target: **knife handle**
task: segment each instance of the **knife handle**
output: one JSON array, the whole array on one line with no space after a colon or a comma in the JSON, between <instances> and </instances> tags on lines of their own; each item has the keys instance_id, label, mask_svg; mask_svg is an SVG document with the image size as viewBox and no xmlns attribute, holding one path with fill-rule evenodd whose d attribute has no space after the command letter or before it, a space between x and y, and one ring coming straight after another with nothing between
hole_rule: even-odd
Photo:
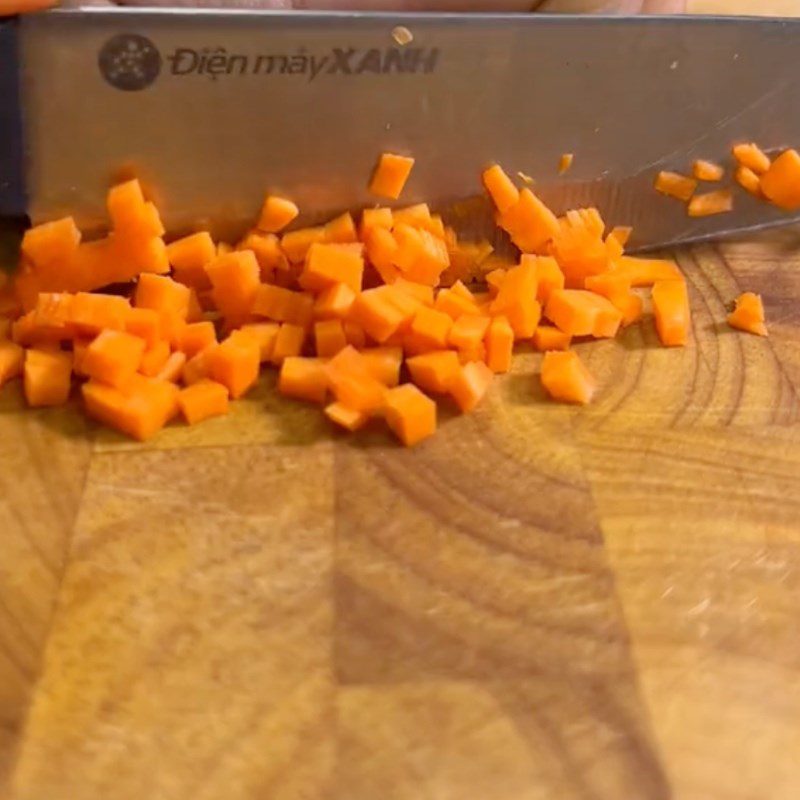
<instances>
[{"instance_id":1,"label":"knife handle","mask_svg":"<svg viewBox=\"0 0 800 800\"><path fill-rule=\"evenodd\" d=\"M19 38L19 23L16 18L0 19L0 217L25 217L27 209L24 180L24 153L20 82Z\"/></svg>"}]
</instances>

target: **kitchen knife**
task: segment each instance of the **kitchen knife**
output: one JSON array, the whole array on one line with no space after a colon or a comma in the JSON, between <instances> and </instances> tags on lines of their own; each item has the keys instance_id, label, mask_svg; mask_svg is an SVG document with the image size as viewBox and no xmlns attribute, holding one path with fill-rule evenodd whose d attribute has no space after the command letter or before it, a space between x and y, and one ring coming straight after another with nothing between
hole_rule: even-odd
<instances>
[{"instance_id":1,"label":"kitchen knife","mask_svg":"<svg viewBox=\"0 0 800 800\"><path fill-rule=\"evenodd\" d=\"M219 235L234 236L251 222L267 189L294 198L311 222L339 211L376 203L365 188L379 152L412 153L418 161L401 202L427 201L445 213L467 236L493 234L488 204L480 200L479 170L497 160L511 173L533 176L536 191L557 210L596 204L609 224L633 225L635 247L651 247L783 223L797 219L737 189L733 212L701 219L688 218L684 204L655 193L652 180L661 168L688 172L695 157L719 160L727 166L725 185L731 183L731 145L752 140L769 149L800 144L800 81L797 77L800 25L796 20L693 17L633 17L253 12L244 11L90 9L57 11L4 23L0 29L0 213L41 221L71 213L86 230L105 223L104 193L113 178L137 174L157 201L170 231L206 226ZM569 174L557 176L559 156L567 151L576 155Z\"/></svg>"}]
</instances>

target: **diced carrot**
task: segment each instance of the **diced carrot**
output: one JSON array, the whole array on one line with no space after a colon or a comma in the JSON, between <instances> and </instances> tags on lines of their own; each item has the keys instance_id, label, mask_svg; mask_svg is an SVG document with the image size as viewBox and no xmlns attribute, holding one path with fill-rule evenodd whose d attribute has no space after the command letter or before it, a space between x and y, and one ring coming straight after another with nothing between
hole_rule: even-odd
<instances>
[{"instance_id":1,"label":"diced carrot","mask_svg":"<svg viewBox=\"0 0 800 800\"><path fill-rule=\"evenodd\" d=\"M271 359L273 353L275 341L280 328L280 324L271 322L269 323L253 323L245 325L238 329L237 333L250 336L255 340L259 347L261 364Z\"/></svg>"},{"instance_id":2,"label":"diced carrot","mask_svg":"<svg viewBox=\"0 0 800 800\"><path fill-rule=\"evenodd\" d=\"M393 213L391 208L385 207L379 207L377 208L365 209L362 211L361 222L359 228L359 235L361 240L366 242L371 230L378 228L389 230L393 227Z\"/></svg>"},{"instance_id":3,"label":"diced carrot","mask_svg":"<svg viewBox=\"0 0 800 800\"><path fill-rule=\"evenodd\" d=\"M628 242L633 231L633 228L629 226L615 226L609 233L607 238L613 238L618 242L620 246L624 248L627 243Z\"/></svg>"},{"instance_id":4,"label":"diced carrot","mask_svg":"<svg viewBox=\"0 0 800 800\"><path fill-rule=\"evenodd\" d=\"M395 224L394 235L398 248L393 257L393 263L407 280L431 286L435 286L439 281L441 275L449 265L449 255L445 243L425 230L417 229L405 224Z\"/></svg>"},{"instance_id":5,"label":"diced carrot","mask_svg":"<svg viewBox=\"0 0 800 800\"><path fill-rule=\"evenodd\" d=\"M384 415L388 426L406 447L410 447L433 435L436 429L436 417L437 411L435 402L424 394L413 384L404 384L386 392Z\"/></svg>"},{"instance_id":6,"label":"diced carrot","mask_svg":"<svg viewBox=\"0 0 800 800\"><path fill-rule=\"evenodd\" d=\"M24 347L39 345L44 346L58 346L60 342L69 338L70 330L66 325L59 328L53 328L38 326L36 320L36 311L32 310L12 322L11 329L11 340Z\"/></svg>"},{"instance_id":7,"label":"diced carrot","mask_svg":"<svg viewBox=\"0 0 800 800\"><path fill-rule=\"evenodd\" d=\"M365 243L365 252L369 261L378 273L384 283L391 283L401 274L394 264L394 260L399 250L399 246L394 236L390 230L380 227L373 227L367 235Z\"/></svg>"},{"instance_id":8,"label":"diced carrot","mask_svg":"<svg viewBox=\"0 0 800 800\"><path fill-rule=\"evenodd\" d=\"M607 298L621 313L623 326L629 325L641 318L644 304L639 296L631 292L631 282L629 278L612 271L608 273L587 278L585 283L586 289Z\"/></svg>"},{"instance_id":9,"label":"diced carrot","mask_svg":"<svg viewBox=\"0 0 800 800\"><path fill-rule=\"evenodd\" d=\"M314 298L306 293L293 291L270 284L261 284L256 291L252 306L252 314L279 322L284 322L305 327L310 326L313 316Z\"/></svg>"},{"instance_id":10,"label":"diced carrot","mask_svg":"<svg viewBox=\"0 0 800 800\"><path fill-rule=\"evenodd\" d=\"M319 321L314 324L314 333L315 345L317 356L324 358L328 358L332 357L347 346L347 342L342 321L337 319Z\"/></svg>"},{"instance_id":11,"label":"diced carrot","mask_svg":"<svg viewBox=\"0 0 800 800\"><path fill-rule=\"evenodd\" d=\"M561 155L559 163L558 171L559 175L566 173L570 168L572 164L575 156L571 153L566 153Z\"/></svg>"},{"instance_id":12,"label":"diced carrot","mask_svg":"<svg viewBox=\"0 0 800 800\"><path fill-rule=\"evenodd\" d=\"M443 286L458 280L470 280L483 277L487 273L498 267L490 258L493 251L492 245L488 241L484 240L480 242L447 242L448 253L450 260L450 266L442 273L441 280Z\"/></svg>"},{"instance_id":13,"label":"diced carrot","mask_svg":"<svg viewBox=\"0 0 800 800\"><path fill-rule=\"evenodd\" d=\"M213 323L206 321L186 325L181 331L178 340L178 349L184 353L189 358L201 351L211 344L217 341L216 336L216 332Z\"/></svg>"},{"instance_id":14,"label":"diced carrot","mask_svg":"<svg viewBox=\"0 0 800 800\"><path fill-rule=\"evenodd\" d=\"M147 347L151 347L160 341L161 329L161 318L156 310L144 308L132 308L128 306L127 311L123 316L121 307L119 318L124 320L124 331L136 336L144 341ZM98 325L99 320L95 319L95 325L91 326L91 333L96 333L103 329L116 329L116 324L106 325ZM79 325L85 333L88 326L85 324ZM116 323L116 319L109 315L109 321ZM77 322L73 310L73 321ZM86 295L91 298L99 295ZM115 299L124 300L124 298L113 298ZM81 296L77 295L76 300Z\"/></svg>"},{"instance_id":15,"label":"diced carrot","mask_svg":"<svg viewBox=\"0 0 800 800\"><path fill-rule=\"evenodd\" d=\"M491 298L495 298L506 275L507 270L502 268L497 268L486 274L485 279Z\"/></svg>"},{"instance_id":16,"label":"diced carrot","mask_svg":"<svg viewBox=\"0 0 800 800\"><path fill-rule=\"evenodd\" d=\"M800 155L796 150L788 149L774 160L767 171L761 177L761 188L764 195L776 205L786 210L794 210L800 207Z\"/></svg>"},{"instance_id":17,"label":"diced carrot","mask_svg":"<svg viewBox=\"0 0 800 800\"><path fill-rule=\"evenodd\" d=\"M352 215L348 212L346 212L331 220L323 226L324 236L324 242L329 243L337 243L341 244L358 242L358 236L355 224Z\"/></svg>"},{"instance_id":18,"label":"diced carrot","mask_svg":"<svg viewBox=\"0 0 800 800\"><path fill-rule=\"evenodd\" d=\"M260 215L258 223L258 228L263 231L269 233L275 233L280 231L292 222L299 214L299 209L294 203L286 199L272 195L268 195L265 199Z\"/></svg>"},{"instance_id":19,"label":"diced carrot","mask_svg":"<svg viewBox=\"0 0 800 800\"><path fill-rule=\"evenodd\" d=\"M182 380L185 385L191 385L201 380L208 378L210 373L210 367L209 363L211 353L220 345L216 344L212 344L207 348L194 356L185 363L182 372Z\"/></svg>"},{"instance_id":20,"label":"diced carrot","mask_svg":"<svg viewBox=\"0 0 800 800\"><path fill-rule=\"evenodd\" d=\"M60 338L65 340L72 338L74 331L70 324L72 320L72 306L75 296L65 292L40 292L37 301L33 318L35 326L43 331L47 331L53 339Z\"/></svg>"},{"instance_id":21,"label":"diced carrot","mask_svg":"<svg viewBox=\"0 0 800 800\"><path fill-rule=\"evenodd\" d=\"M761 197L762 195L760 179L757 173L750 168L740 164L736 169L734 176L736 181L746 190L757 197Z\"/></svg>"},{"instance_id":22,"label":"diced carrot","mask_svg":"<svg viewBox=\"0 0 800 800\"><path fill-rule=\"evenodd\" d=\"M485 357L487 365L493 373L505 373L510 369L515 336L509 321L504 315L497 315L492 318L485 337Z\"/></svg>"},{"instance_id":23,"label":"diced carrot","mask_svg":"<svg viewBox=\"0 0 800 800\"><path fill-rule=\"evenodd\" d=\"M519 191L500 165L495 164L483 172L482 178L485 187L499 213L504 214L519 201Z\"/></svg>"},{"instance_id":24,"label":"diced carrot","mask_svg":"<svg viewBox=\"0 0 800 800\"><path fill-rule=\"evenodd\" d=\"M188 313L190 291L187 287L167 277L146 273L140 276L136 289L134 299L135 306L139 308L149 308L161 312L165 312L178 319L185 320Z\"/></svg>"},{"instance_id":25,"label":"diced carrot","mask_svg":"<svg viewBox=\"0 0 800 800\"><path fill-rule=\"evenodd\" d=\"M289 232L283 235L280 241L281 249L288 260L293 263L302 263L311 245L316 242L323 242L325 239L325 231L323 226L304 228Z\"/></svg>"},{"instance_id":26,"label":"diced carrot","mask_svg":"<svg viewBox=\"0 0 800 800\"><path fill-rule=\"evenodd\" d=\"M326 370L330 387L337 400L353 410L373 413L383 407L384 399L387 390L385 386L372 375L366 359L353 346L348 346L328 362Z\"/></svg>"},{"instance_id":27,"label":"diced carrot","mask_svg":"<svg viewBox=\"0 0 800 800\"><path fill-rule=\"evenodd\" d=\"M145 351L145 343L142 339L122 331L105 330L96 337L88 347L82 361L82 369L89 378L118 387L138 371Z\"/></svg>"},{"instance_id":28,"label":"diced carrot","mask_svg":"<svg viewBox=\"0 0 800 800\"><path fill-rule=\"evenodd\" d=\"M569 349L572 337L568 334L553 326L545 325L539 325L534 334L533 341L533 345L536 350L541 352L550 351L561 351Z\"/></svg>"},{"instance_id":29,"label":"diced carrot","mask_svg":"<svg viewBox=\"0 0 800 800\"><path fill-rule=\"evenodd\" d=\"M698 195L694 195L689 202L687 210L688 215L692 217L702 217L731 211L733 207L733 196L730 190L724 189Z\"/></svg>"},{"instance_id":30,"label":"diced carrot","mask_svg":"<svg viewBox=\"0 0 800 800\"><path fill-rule=\"evenodd\" d=\"M518 202L504 212L499 213L497 221L500 227L509 233L512 240L523 253L541 253L554 236L559 232L559 226L558 219L542 201L528 188L521 189Z\"/></svg>"},{"instance_id":31,"label":"diced carrot","mask_svg":"<svg viewBox=\"0 0 800 800\"><path fill-rule=\"evenodd\" d=\"M435 350L447 348L449 332L454 322L449 315L441 311L423 306L418 309L413 318L409 329L404 340L405 349L410 353L418 354Z\"/></svg>"},{"instance_id":32,"label":"diced carrot","mask_svg":"<svg viewBox=\"0 0 800 800\"><path fill-rule=\"evenodd\" d=\"M495 315L502 314L507 317L517 339L531 339L541 316L541 306L536 299L538 284L535 264L529 259L509 270L497 295L490 307L490 314Z\"/></svg>"},{"instance_id":33,"label":"diced carrot","mask_svg":"<svg viewBox=\"0 0 800 800\"><path fill-rule=\"evenodd\" d=\"M325 403L329 385L325 359L318 358L306 358L294 356L284 358L279 375L278 390L286 396L321 404Z\"/></svg>"},{"instance_id":34,"label":"diced carrot","mask_svg":"<svg viewBox=\"0 0 800 800\"><path fill-rule=\"evenodd\" d=\"M82 368L82 362L89 345L93 341L89 338L75 338L72 343L73 363L72 369L75 375L81 377L87 377Z\"/></svg>"},{"instance_id":35,"label":"diced carrot","mask_svg":"<svg viewBox=\"0 0 800 800\"><path fill-rule=\"evenodd\" d=\"M403 361L403 350L399 347L390 347L385 346L362 349L361 354L364 360L364 365L368 373L374 378L387 387L393 387L399 385L400 373Z\"/></svg>"},{"instance_id":36,"label":"diced carrot","mask_svg":"<svg viewBox=\"0 0 800 800\"><path fill-rule=\"evenodd\" d=\"M488 316L480 315L462 315L453 323L448 335L448 345L453 348L469 350L475 348L482 343L492 318Z\"/></svg>"},{"instance_id":37,"label":"diced carrot","mask_svg":"<svg viewBox=\"0 0 800 800\"><path fill-rule=\"evenodd\" d=\"M143 441L149 439L163 427L177 413L179 390L174 384L140 376L138 380L132 380L122 389L91 381L84 384L82 390L86 411L91 417L132 437Z\"/></svg>"},{"instance_id":38,"label":"diced carrot","mask_svg":"<svg viewBox=\"0 0 800 800\"><path fill-rule=\"evenodd\" d=\"M309 249L306 258L305 267L300 279L301 285L308 291L319 292L341 283L346 285L355 293L361 290L364 266L363 257L346 246L335 244L314 243Z\"/></svg>"},{"instance_id":39,"label":"diced carrot","mask_svg":"<svg viewBox=\"0 0 800 800\"><path fill-rule=\"evenodd\" d=\"M24 391L27 404L32 407L41 407L62 405L67 402L71 387L72 353L54 350L28 349L25 354L24 369Z\"/></svg>"},{"instance_id":40,"label":"diced carrot","mask_svg":"<svg viewBox=\"0 0 800 800\"><path fill-rule=\"evenodd\" d=\"M685 202L689 201L696 190L697 186L697 180L674 172L662 171L657 174L655 184L655 188L658 192Z\"/></svg>"},{"instance_id":41,"label":"diced carrot","mask_svg":"<svg viewBox=\"0 0 800 800\"><path fill-rule=\"evenodd\" d=\"M651 286L659 280L683 280L682 274L674 261L667 259L649 259L624 256L616 263L611 274L630 280L631 287L638 287Z\"/></svg>"},{"instance_id":42,"label":"diced carrot","mask_svg":"<svg viewBox=\"0 0 800 800\"><path fill-rule=\"evenodd\" d=\"M547 393L554 399L577 404L586 404L590 402L596 389L595 381L575 351L570 350L565 352L548 351L544 355L542 363L541 382Z\"/></svg>"},{"instance_id":43,"label":"diced carrot","mask_svg":"<svg viewBox=\"0 0 800 800\"><path fill-rule=\"evenodd\" d=\"M348 345L360 350L364 348L366 344L366 334L361 325L350 320L344 320L344 330Z\"/></svg>"},{"instance_id":44,"label":"diced carrot","mask_svg":"<svg viewBox=\"0 0 800 800\"><path fill-rule=\"evenodd\" d=\"M210 380L202 380L181 390L177 398L178 405L187 423L193 425L212 417L219 416L227 414L229 406L228 390L224 385Z\"/></svg>"},{"instance_id":45,"label":"diced carrot","mask_svg":"<svg viewBox=\"0 0 800 800\"><path fill-rule=\"evenodd\" d=\"M164 234L164 229L155 206L145 201L139 181L134 179L111 187L107 196L107 204L115 234L127 238L147 239L159 237Z\"/></svg>"},{"instance_id":46,"label":"diced carrot","mask_svg":"<svg viewBox=\"0 0 800 800\"><path fill-rule=\"evenodd\" d=\"M169 359L171 354L169 345L166 341L160 340L148 348L144 353L140 361L139 370L144 376L155 377L158 375ZM81 360L81 372L88 377L88 375L83 368L83 357Z\"/></svg>"},{"instance_id":47,"label":"diced carrot","mask_svg":"<svg viewBox=\"0 0 800 800\"><path fill-rule=\"evenodd\" d=\"M22 374L25 357L25 351L23 347L14 342L5 339L0 341L0 387L8 381Z\"/></svg>"},{"instance_id":48,"label":"diced carrot","mask_svg":"<svg viewBox=\"0 0 800 800\"><path fill-rule=\"evenodd\" d=\"M722 166L710 161L702 159L694 160L693 167L693 177L698 180L716 182L721 180L724 175L724 169Z\"/></svg>"},{"instance_id":49,"label":"diced carrot","mask_svg":"<svg viewBox=\"0 0 800 800\"><path fill-rule=\"evenodd\" d=\"M163 381L176 382L181 379L184 367L187 362L187 357L185 352L177 351L172 353L155 376L158 379Z\"/></svg>"},{"instance_id":50,"label":"diced carrot","mask_svg":"<svg viewBox=\"0 0 800 800\"><path fill-rule=\"evenodd\" d=\"M125 297L93 293L79 292L74 296L70 309L70 322L75 327L78 334L87 335L93 335L107 329L116 330L126 330L131 323L134 327L142 320L142 316L138 314L133 314L129 301ZM153 319L150 314L145 315L151 324ZM158 276L147 276L154 278Z\"/></svg>"},{"instance_id":51,"label":"diced carrot","mask_svg":"<svg viewBox=\"0 0 800 800\"><path fill-rule=\"evenodd\" d=\"M368 188L373 194L391 199L397 199L401 194L410 174L414 164L414 159L412 158L389 153L382 153Z\"/></svg>"},{"instance_id":52,"label":"diced carrot","mask_svg":"<svg viewBox=\"0 0 800 800\"><path fill-rule=\"evenodd\" d=\"M212 297L216 307L222 314L225 319L236 325L244 320L250 313L260 286L260 269L254 253L249 250L242 250L218 257L205 266L212 285Z\"/></svg>"},{"instance_id":53,"label":"diced carrot","mask_svg":"<svg viewBox=\"0 0 800 800\"><path fill-rule=\"evenodd\" d=\"M360 325L366 333L379 343L385 342L404 323L406 316L393 301L392 286L382 286L377 288L364 291L357 296L350 310L350 320Z\"/></svg>"},{"instance_id":54,"label":"diced carrot","mask_svg":"<svg viewBox=\"0 0 800 800\"><path fill-rule=\"evenodd\" d=\"M39 274L48 277L57 277L58 273L70 268L72 260L81 240L81 235L72 217L67 217L32 227L25 232L21 245L21 251L24 257L30 260Z\"/></svg>"},{"instance_id":55,"label":"diced carrot","mask_svg":"<svg viewBox=\"0 0 800 800\"><path fill-rule=\"evenodd\" d=\"M176 273L181 273L185 276L190 276L189 285L196 285L195 280L201 284L202 289L205 277L204 266L216 257L216 247L210 234L206 230L179 239L167 245L166 250L168 260Z\"/></svg>"},{"instance_id":56,"label":"diced carrot","mask_svg":"<svg viewBox=\"0 0 800 800\"><path fill-rule=\"evenodd\" d=\"M486 362L486 345L482 342L478 342L477 344L466 348L460 348L456 351L460 364L467 364L471 362Z\"/></svg>"},{"instance_id":57,"label":"diced carrot","mask_svg":"<svg viewBox=\"0 0 800 800\"><path fill-rule=\"evenodd\" d=\"M576 224L567 222L553 239L552 252L564 276L566 288L584 289L584 282L587 277L608 271L611 266L609 247L603 239L601 233L586 226L580 217Z\"/></svg>"},{"instance_id":58,"label":"diced carrot","mask_svg":"<svg viewBox=\"0 0 800 800\"><path fill-rule=\"evenodd\" d=\"M541 303L546 303L552 290L563 289L565 285L565 276L555 258L544 256L533 257L529 256L522 256L523 261L529 258L535 258L534 264L537 281L537 294L536 299Z\"/></svg>"},{"instance_id":59,"label":"diced carrot","mask_svg":"<svg viewBox=\"0 0 800 800\"><path fill-rule=\"evenodd\" d=\"M368 413L351 409L339 402L335 402L326 406L324 410L325 415L333 422L351 432L358 430L366 424L370 417Z\"/></svg>"},{"instance_id":60,"label":"diced carrot","mask_svg":"<svg viewBox=\"0 0 800 800\"><path fill-rule=\"evenodd\" d=\"M622 315L608 299L589 291L565 289L552 292L545 309L545 315L561 330L571 336L582 336L589 335L600 338L614 338L622 321Z\"/></svg>"},{"instance_id":61,"label":"diced carrot","mask_svg":"<svg viewBox=\"0 0 800 800\"><path fill-rule=\"evenodd\" d=\"M754 143L741 143L734 146L732 150L734 157L740 165L747 168L756 174L761 175L769 170L771 163L770 158Z\"/></svg>"},{"instance_id":62,"label":"diced carrot","mask_svg":"<svg viewBox=\"0 0 800 800\"><path fill-rule=\"evenodd\" d=\"M412 381L424 391L443 394L449 391L450 384L462 368L457 355L453 350L440 350L419 355L408 358L406 362Z\"/></svg>"},{"instance_id":63,"label":"diced carrot","mask_svg":"<svg viewBox=\"0 0 800 800\"><path fill-rule=\"evenodd\" d=\"M236 399L246 393L257 381L260 362L260 348L258 342L250 335L235 332L218 345L210 348L207 355L208 377L226 386L232 399Z\"/></svg>"},{"instance_id":64,"label":"diced carrot","mask_svg":"<svg viewBox=\"0 0 800 800\"><path fill-rule=\"evenodd\" d=\"M257 232L250 232L237 246L237 250L251 250L254 254L259 265L261 280L266 281L272 279L276 271L288 269L288 262L281 247L280 241L275 234L264 234Z\"/></svg>"},{"instance_id":65,"label":"diced carrot","mask_svg":"<svg viewBox=\"0 0 800 800\"><path fill-rule=\"evenodd\" d=\"M736 298L734 311L727 316L728 324L735 328L762 336L767 336L768 332L765 323L765 318L762 300L760 295L750 292L746 292Z\"/></svg>"},{"instance_id":66,"label":"diced carrot","mask_svg":"<svg viewBox=\"0 0 800 800\"><path fill-rule=\"evenodd\" d=\"M687 288L684 281L668 281L656 281L652 290L653 309L657 331L662 344L666 346L682 346L687 342L691 325Z\"/></svg>"},{"instance_id":67,"label":"diced carrot","mask_svg":"<svg viewBox=\"0 0 800 800\"><path fill-rule=\"evenodd\" d=\"M469 299L458 293L458 289L451 288L447 289L442 289L438 291L434 304L436 310L446 314L455 320L464 314L479 314L480 310L473 298Z\"/></svg>"},{"instance_id":68,"label":"diced carrot","mask_svg":"<svg viewBox=\"0 0 800 800\"><path fill-rule=\"evenodd\" d=\"M343 283L338 283L331 286L319 294L314 302L313 313L315 319L338 319L342 320L347 317L356 295L352 289Z\"/></svg>"},{"instance_id":69,"label":"diced carrot","mask_svg":"<svg viewBox=\"0 0 800 800\"><path fill-rule=\"evenodd\" d=\"M433 287L407 280L404 278L399 278L392 283L394 289L399 290L413 298L420 303L426 306L432 307L434 303L434 292Z\"/></svg>"},{"instance_id":70,"label":"diced carrot","mask_svg":"<svg viewBox=\"0 0 800 800\"><path fill-rule=\"evenodd\" d=\"M493 378L493 373L487 365L480 361L474 361L463 365L451 380L448 387L449 392L462 412L466 413L474 409L484 397L490 386Z\"/></svg>"}]
</instances>

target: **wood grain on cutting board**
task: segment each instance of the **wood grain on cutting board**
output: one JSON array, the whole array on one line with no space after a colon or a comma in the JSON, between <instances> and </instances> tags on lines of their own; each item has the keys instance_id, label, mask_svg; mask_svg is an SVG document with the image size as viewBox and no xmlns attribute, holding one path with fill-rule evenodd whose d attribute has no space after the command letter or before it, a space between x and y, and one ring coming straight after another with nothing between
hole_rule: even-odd
<instances>
[{"instance_id":1,"label":"wood grain on cutting board","mask_svg":"<svg viewBox=\"0 0 800 800\"><path fill-rule=\"evenodd\" d=\"M537 382L538 356L524 353L476 415L447 417L436 438L408 453L379 432L348 439L332 434L317 410L277 398L270 376L227 417L189 430L177 425L143 447L86 423L76 409L27 412L14 388L0 393L0 772L16 800L330 798L337 800L608 798L719 800L787 800L800 794L800 304L800 233L785 231L740 242L683 249L676 254L688 278L694 313L693 343L683 350L660 349L650 321L627 331L619 340L579 346L602 388L596 404L577 410L546 402ZM727 304L744 288L763 293L772 335L766 340L729 331L723 323ZM706 0L692 10L721 10Z\"/></svg>"}]
</instances>

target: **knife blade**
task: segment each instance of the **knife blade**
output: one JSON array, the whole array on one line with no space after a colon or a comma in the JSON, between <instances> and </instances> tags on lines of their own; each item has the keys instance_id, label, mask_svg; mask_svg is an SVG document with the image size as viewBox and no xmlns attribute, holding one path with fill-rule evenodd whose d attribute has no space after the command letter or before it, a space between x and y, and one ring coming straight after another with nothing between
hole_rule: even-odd
<instances>
[{"instance_id":1,"label":"knife blade","mask_svg":"<svg viewBox=\"0 0 800 800\"><path fill-rule=\"evenodd\" d=\"M100 228L105 222L104 193L111 179L128 173L139 176L158 202L169 230L181 231L202 226L229 238L251 223L266 189L293 197L310 223L344 209L376 204L365 188L378 154L384 150L412 154L418 161L401 203L428 201L468 235L494 235L491 213L480 197L479 170L497 160L512 174L533 175L536 192L558 212L570 207L596 205L608 223L634 226L633 248L661 246L800 220L738 190L732 213L690 220L682 203L655 193L652 180L661 168L687 172L698 157L724 162L730 184L730 146L745 139L772 148L800 143L800 91L795 55L800 48L800 24L797 20L707 17L621 17L277 12L178 10L89 9L60 11L28 17L0 31L6 65L17 47L23 140L0 146L0 174L20 175L14 159L24 164L24 195L18 181L0 181L0 211L26 213L36 222L71 213L84 229ZM556 173L563 152L575 153L574 167L563 177Z\"/></svg>"}]
</instances>

